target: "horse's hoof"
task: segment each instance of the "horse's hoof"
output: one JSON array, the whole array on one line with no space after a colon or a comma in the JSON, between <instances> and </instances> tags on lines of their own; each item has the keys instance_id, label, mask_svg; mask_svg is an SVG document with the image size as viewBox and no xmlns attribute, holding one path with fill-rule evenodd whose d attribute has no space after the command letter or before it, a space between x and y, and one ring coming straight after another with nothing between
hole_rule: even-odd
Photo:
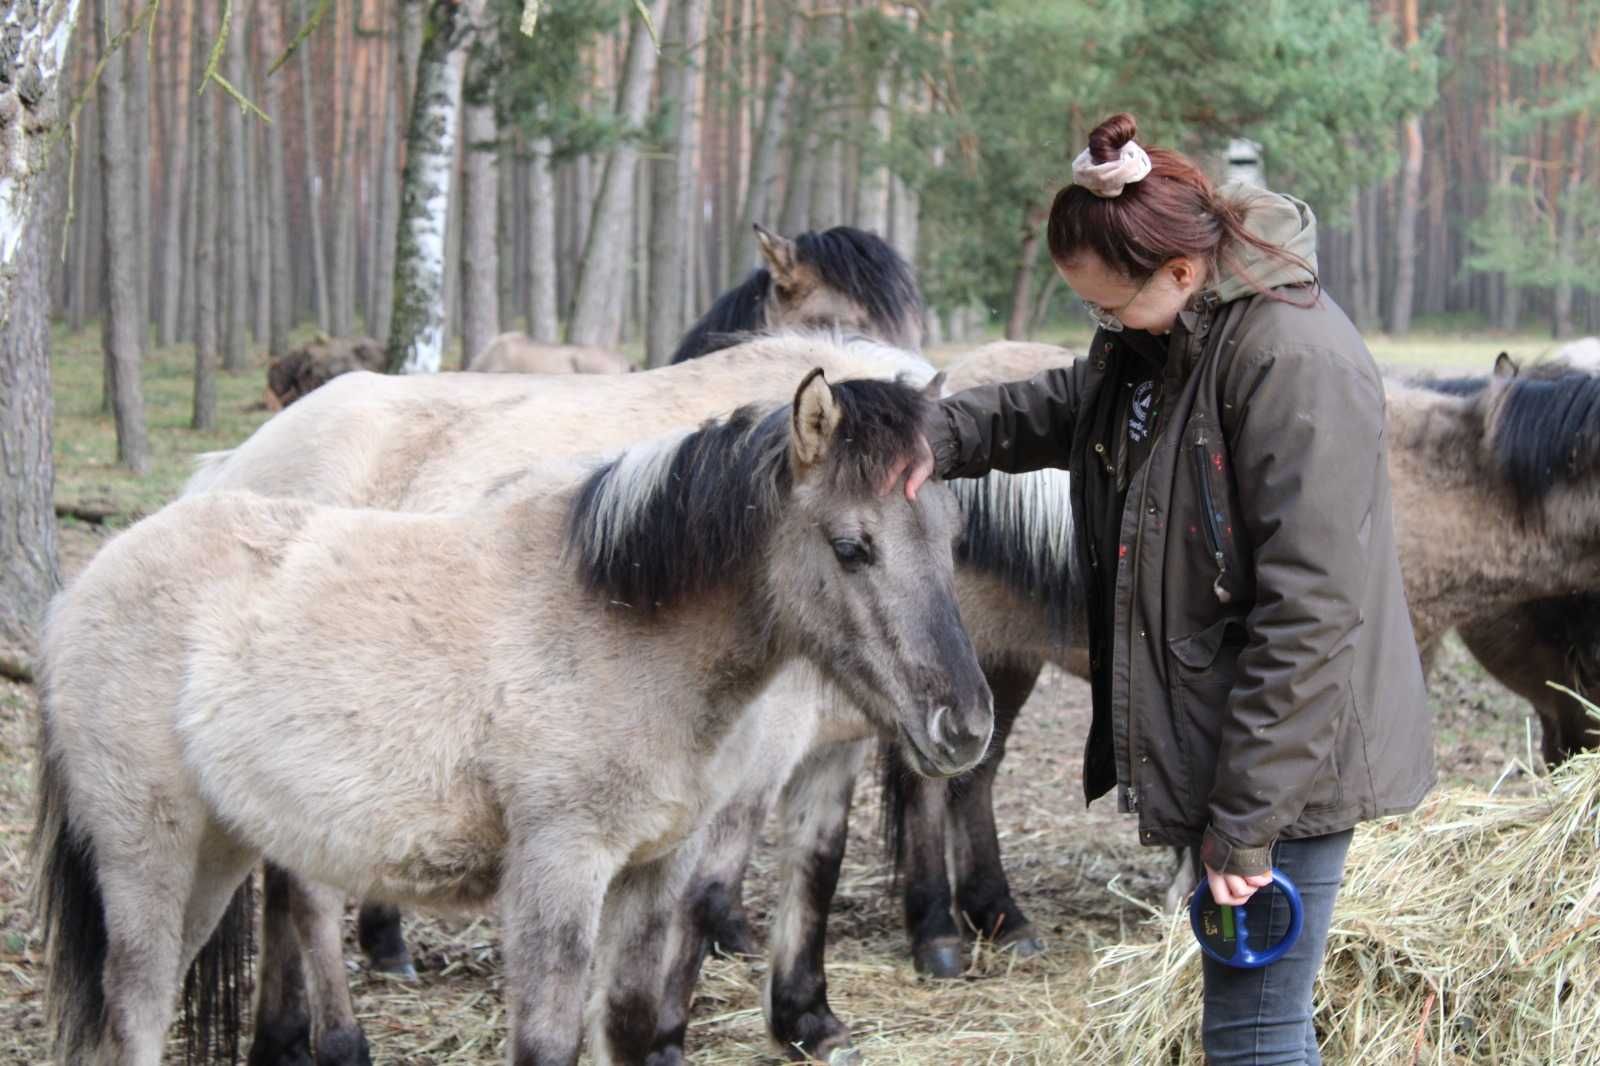
<instances>
[{"instance_id":1,"label":"horse's hoof","mask_svg":"<svg viewBox=\"0 0 1600 1066\"><path fill-rule=\"evenodd\" d=\"M861 1066L863 1059L859 1049L852 1047L841 1047L830 1052L826 1060L829 1066Z\"/></svg>"},{"instance_id":2,"label":"horse's hoof","mask_svg":"<svg viewBox=\"0 0 1600 1066\"><path fill-rule=\"evenodd\" d=\"M654 1048L644 1059L644 1066L684 1066L685 1060L682 1049L675 1046Z\"/></svg>"},{"instance_id":3,"label":"horse's hoof","mask_svg":"<svg viewBox=\"0 0 1600 1066\"><path fill-rule=\"evenodd\" d=\"M1019 958L1029 958L1044 954L1047 949L1045 941L1037 935L1030 926L1024 926L1008 936L1000 938L996 945L1000 950L1008 952Z\"/></svg>"},{"instance_id":4,"label":"horse's hoof","mask_svg":"<svg viewBox=\"0 0 1600 1066\"><path fill-rule=\"evenodd\" d=\"M742 921L730 921L713 930L708 936L712 952L723 957L733 959L760 955L761 951L757 946L747 924Z\"/></svg>"},{"instance_id":5,"label":"horse's hoof","mask_svg":"<svg viewBox=\"0 0 1600 1066\"><path fill-rule=\"evenodd\" d=\"M418 980L418 973L408 953L399 957L383 959L374 959L370 961L369 965L372 972L382 974L408 982L414 982Z\"/></svg>"},{"instance_id":6,"label":"horse's hoof","mask_svg":"<svg viewBox=\"0 0 1600 1066\"><path fill-rule=\"evenodd\" d=\"M330 1030L322 1035L317 1042L317 1066L372 1066L369 1045L361 1029L355 1026L347 1026Z\"/></svg>"},{"instance_id":7,"label":"horse's hoof","mask_svg":"<svg viewBox=\"0 0 1600 1066\"><path fill-rule=\"evenodd\" d=\"M925 976L940 979L951 979L960 977L964 971L962 959L962 944L958 937L940 937L915 947L913 957L915 971Z\"/></svg>"},{"instance_id":8,"label":"horse's hoof","mask_svg":"<svg viewBox=\"0 0 1600 1066\"><path fill-rule=\"evenodd\" d=\"M268 1020L256 1029L247 1058L247 1066L315 1066L311 1047L309 1022L296 1022L284 1023Z\"/></svg>"}]
</instances>

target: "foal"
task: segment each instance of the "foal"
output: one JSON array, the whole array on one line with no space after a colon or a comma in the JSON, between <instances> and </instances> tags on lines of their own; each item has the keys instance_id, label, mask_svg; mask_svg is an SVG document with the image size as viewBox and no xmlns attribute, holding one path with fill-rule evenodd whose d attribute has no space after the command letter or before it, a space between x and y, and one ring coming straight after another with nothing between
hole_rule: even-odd
<instances>
[{"instance_id":1,"label":"foal","mask_svg":"<svg viewBox=\"0 0 1600 1066\"><path fill-rule=\"evenodd\" d=\"M805 661L903 742L926 773L959 774L982 758L992 727L991 699L954 603L952 549L960 518L948 489L933 483L909 500L898 485L931 408L926 394L884 381L829 384L813 371L788 406L761 417L749 409L668 441L637 447L585 477L566 464L531 468L470 510L444 516L355 511L224 493L181 500L114 540L54 606L46 629L38 846L47 876L37 882L51 960L50 1007L63 1059L132 1066L157 1064L180 975L202 950L252 867L263 855L308 879L393 899L449 907L497 904L504 927L512 1061L520 1066L577 1061L587 971L609 888L649 900L663 884L675 850L737 788L753 742L782 741L786 720L752 721L753 698L784 664Z\"/></svg>"}]
</instances>

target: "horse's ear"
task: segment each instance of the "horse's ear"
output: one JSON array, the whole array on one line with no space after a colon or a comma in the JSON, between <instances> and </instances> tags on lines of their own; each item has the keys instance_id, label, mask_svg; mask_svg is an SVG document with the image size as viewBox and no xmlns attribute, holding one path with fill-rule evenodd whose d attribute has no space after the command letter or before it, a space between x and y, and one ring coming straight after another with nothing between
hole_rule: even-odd
<instances>
[{"instance_id":1,"label":"horse's ear","mask_svg":"<svg viewBox=\"0 0 1600 1066\"><path fill-rule=\"evenodd\" d=\"M796 264L796 247L793 241L780 235L773 233L758 223L753 223L762 257L773 277L781 285L786 285L792 282Z\"/></svg>"},{"instance_id":2,"label":"horse's ear","mask_svg":"<svg viewBox=\"0 0 1600 1066\"><path fill-rule=\"evenodd\" d=\"M924 396L931 401L939 401L943 396L948 374L944 370L939 370L923 389Z\"/></svg>"},{"instance_id":3,"label":"horse's ear","mask_svg":"<svg viewBox=\"0 0 1600 1066\"><path fill-rule=\"evenodd\" d=\"M1493 369L1493 375L1497 378L1515 378L1519 372L1519 366L1505 350L1497 355Z\"/></svg>"},{"instance_id":4,"label":"horse's ear","mask_svg":"<svg viewBox=\"0 0 1600 1066\"><path fill-rule=\"evenodd\" d=\"M825 458L842 414L821 367L811 370L796 391L792 416L791 454L799 473L814 466Z\"/></svg>"}]
</instances>

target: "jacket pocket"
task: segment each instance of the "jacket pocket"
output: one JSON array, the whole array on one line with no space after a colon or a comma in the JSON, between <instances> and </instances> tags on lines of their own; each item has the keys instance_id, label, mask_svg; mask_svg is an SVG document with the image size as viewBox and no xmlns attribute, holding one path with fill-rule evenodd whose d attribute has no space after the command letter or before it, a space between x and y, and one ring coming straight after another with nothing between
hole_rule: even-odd
<instances>
[{"instance_id":1,"label":"jacket pocket","mask_svg":"<svg viewBox=\"0 0 1600 1066\"><path fill-rule=\"evenodd\" d=\"M1172 659L1173 728L1177 748L1183 759L1182 773L1186 782L1185 823L1202 826L1209 818L1209 795L1215 778L1221 726L1226 714L1228 700L1237 679L1237 659L1246 642L1246 628L1241 618L1229 617L1217 621L1192 634L1169 639L1168 646Z\"/></svg>"},{"instance_id":2,"label":"jacket pocket","mask_svg":"<svg viewBox=\"0 0 1600 1066\"><path fill-rule=\"evenodd\" d=\"M1214 442L1202 423L1197 429L1188 449L1197 487L1197 508L1201 512L1199 523L1207 551L1214 569L1212 591L1219 603L1227 604L1233 601L1227 542L1231 529L1221 508L1222 501L1226 498L1226 480L1223 470L1223 455L1219 441Z\"/></svg>"}]
</instances>

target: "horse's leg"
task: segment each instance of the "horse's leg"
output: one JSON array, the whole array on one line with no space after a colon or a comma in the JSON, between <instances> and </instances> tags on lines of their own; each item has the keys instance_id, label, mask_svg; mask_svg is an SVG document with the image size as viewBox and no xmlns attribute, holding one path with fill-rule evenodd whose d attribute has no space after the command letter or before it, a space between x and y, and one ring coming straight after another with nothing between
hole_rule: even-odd
<instances>
[{"instance_id":1,"label":"horse's leg","mask_svg":"<svg viewBox=\"0 0 1600 1066\"><path fill-rule=\"evenodd\" d=\"M399 908L392 904L365 900L359 909L358 920L358 942L373 971L392 975L408 980L415 980L417 976L413 961L403 936Z\"/></svg>"},{"instance_id":2,"label":"horse's leg","mask_svg":"<svg viewBox=\"0 0 1600 1066\"><path fill-rule=\"evenodd\" d=\"M140 847L123 846L113 833L95 837L95 848L106 935L103 1038L95 1060L102 1066L159 1066L167 1032L176 1014L176 993L185 970L206 950L214 990L243 987L243 953L230 950L244 942L255 916L244 907L229 906L258 857L236 846L220 830L200 828L198 810L167 819L171 831L137 835ZM231 1049L237 1039L236 1018L212 1016L205 1010L226 1008L221 996L207 998L197 982L186 988L196 1033ZM211 1049L200 1047L203 1058Z\"/></svg>"},{"instance_id":3,"label":"horse's leg","mask_svg":"<svg viewBox=\"0 0 1600 1066\"><path fill-rule=\"evenodd\" d=\"M731 887L741 883L775 789L749 792L732 800L697 837L696 846L686 857L694 862L685 887L671 917L664 954L665 965L656 1023L651 1066L664 1066L681 1061L694 990L706 955L713 950L728 950L716 937L727 934Z\"/></svg>"},{"instance_id":4,"label":"horse's leg","mask_svg":"<svg viewBox=\"0 0 1600 1066\"><path fill-rule=\"evenodd\" d=\"M590 1005L591 1033L589 1049L597 1066L682 1066L683 1024L673 1027L663 1019L667 1008L663 994L667 970L679 948L676 940L694 940L697 956L704 941L684 907L684 889L694 873L704 834L697 834L671 854L646 865L626 870L611 884L602 913Z\"/></svg>"},{"instance_id":5,"label":"horse's leg","mask_svg":"<svg viewBox=\"0 0 1600 1066\"><path fill-rule=\"evenodd\" d=\"M984 672L994 695L995 725L990 747L984 761L967 775L949 784L952 853L954 858L957 905L966 922L982 936L1025 957L1043 952L1045 946L1013 899L1001 858L993 809L993 786L1015 719L1031 693L1043 664L1035 662L988 666Z\"/></svg>"},{"instance_id":6,"label":"horse's leg","mask_svg":"<svg viewBox=\"0 0 1600 1066\"><path fill-rule=\"evenodd\" d=\"M260 955L257 968L257 1003L248 1066L312 1066L310 1013L306 997L306 980L300 946L292 915L293 886L291 874L269 862L264 865Z\"/></svg>"},{"instance_id":7,"label":"horse's leg","mask_svg":"<svg viewBox=\"0 0 1600 1066\"><path fill-rule=\"evenodd\" d=\"M757 955L759 951L743 903L743 882L750 858L769 808L769 794L752 795L733 800L719 813L709 828L687 903L697 928L704 938L706 949L730 957ZM689 982L692 991L694 974Z\"/></svg>"},{"instance_id":8,"label":"horse's leg","mask_svg":"<svg viewBox=\"0 0 1600 1066\"><path fill-rule=\"evenodd\" d=\"M354 1016L343 952L342 921L345 897L344 892L307 881L296 875L290 875L290 912L306 965L306 984L310 1002L311 1030L315 1035L315 1060L319 1066L371 1066L369 1044Z\"/></svg>"},{"instance_id":9,"label":"horse's leg","mask_svg":"<svg viewBox=\"0 0 1600 1066\"><path fill-rule=\"evenodd\" d=\"M859 1060L846 1025L833 1014L827 1001L824 962L828 908L837 886L848 834L848 818L855 780L869 752L870 740L831 744L813 751L793 773L780 795L780 894L770 936L771 963L763 995L770 1035L792 1060L817 1059L838 1065Z\"/></svg>"},{"instance_id":10,"label":"horse's leg","mask_svg":"<svg viewBox=\"0 0 1600 1066\"><path fill-rule=\"evenodd\" d=\"M946 824L950 783L919 776L906 767L897 745L886 743L883 757L885 824L890 836L891 848L902 885L905 919L916 971L935 978L956 978L963 972L961 930L954 919L954 905L946 854Z\"/></svg>"},{"instance_id":11,"label":"horse's leg","mask_svg":"<svg viewBox=\"0 0 1600 1066\"><path fill-rule=\"evenodd\" d=\"M547 824L548 840L524 842L512 850L499 893L510 1027L509 1053L512 1066L574 1066L578 1058L589 977L606 892L621 865L621 859L589 846L584 838Z\"/></svg>"},{"instance_id":12,"label":"horse's leg","mask_svg":"<svg viewBox=\"0 0 1600 1066\"><path fill-rule=\"evenodd\" d=\"M1508 689L1528 700L1541 721L1541 753L1547 766L1554 768L1579 751L1600 746L1600 725L1587 715L1579 702L1548 687L1547 680L1580 689L1574 665L1590 656L1594 638L1589 621L1596 614L1586 597L1573 597L1566 600L1541 601L1520 605L1493 617L1475 619L1457 629L1465 645L1486 670Z\"/></svg>"}]
</instances>

